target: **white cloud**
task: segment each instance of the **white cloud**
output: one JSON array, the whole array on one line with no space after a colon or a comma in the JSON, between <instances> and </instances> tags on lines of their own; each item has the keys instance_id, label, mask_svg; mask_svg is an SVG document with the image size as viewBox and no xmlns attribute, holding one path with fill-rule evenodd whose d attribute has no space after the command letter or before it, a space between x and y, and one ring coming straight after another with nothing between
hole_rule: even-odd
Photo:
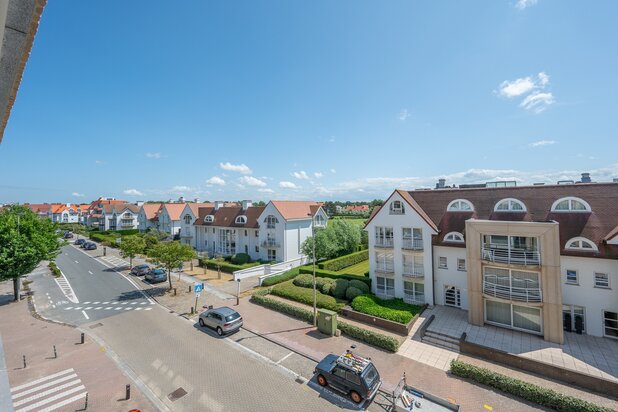
<instances>
[{"instance_id":1,"label":"white cloud","mask_svg":"<svg viewBox=\"0 0 618 412\"><path fill-rule=\"evenodd\" d=\"M261 188L256 190L258 190L258 192L265 193L274 193L274 190L269 188Z\"/></svg>"},{"instance_id":2,"label":"white cloud","mask_svg":"<svg viewBox=\"0 0 618 412\"><path fill-rule=\"evenodd\" d=\"M528 146L533 147L540 147L545 146L552 145L556 143L556 141L552 140L542 140L534 142L533 142Z\"/></svg>"},{"instance_id":3,"label":"white cloud","mask_svg":"<svg viewBox=\"0 0 618 412\"><path fill-rule=\"evenodd\" d=\"M532 6L536 4L538 0L518 0L515 7L521 10L525 9L530 6Z\"/></svg>"},{"instance_id":4,"label":"white cloud","mask_svg":"<svg viewBox=\"0 0 618 412\"><path fill-rule=\"evenodd\" d=\"M334 143L336 141L334 137L330 137L328 140L329 143Z\"/></svg>"},{"instance_id":5,"label":"white cloud","mask_svg":"<svg viewBox=\"0 0 618 412\"><path fill-rule=\"evenodd\" d=\"M525 94L529 92L535 88L535 84L531 77L527 77L525 78L519 78L515 80L511 81L505 81L501 83L499 91L502 96L509 98L516 97Z\"/></svg>"},{"instance_id":6,"label":"white cloud","mask_svg":"<svg viewBox=\"0 0 618 412\"><path fill-rule=\"evenodd\" d=\"M100 165L105 164L105 162L101 160L95 160L95 164Z\"/></svg>"},{"instance_id":7,"label":"white cloud","mask_svg":"<svg viewBox=\"0 0 618 412\"><path fill-rule=\"evenodd\" d=\"M135 189L126 189L128 190L124 190L123 192L125 195L136 196L141 196L145 195L141 192Z\"/></svg>"},{"instance_id":8,"label":"white cloud","mask_svg":"<svg viewBox=\"0 0 618 412\"><path fill-rule=\"evenodd\" d=\"M259 179L252 176L244 176L240 178L239 179L240 183L244 185L255 187L263 187L267 186L267 183Z\"/></svg>"},{"instance_id":9,"label":"white cloud","mask_svg":"<svg viewBox=\"0 0 618 412\"><path fill-rule=\"evenodd\" d=\"M399 114L398 116L399 120L404 121L411 116L411 115L407 109L402 109Z\"/></svg>"},{"instance_id":10,"label":"white cloud","mask_svg":"<svg viewBox=\"0 0 618 412\"><path fill-rule=\"evenodd\" d=\"M337 173L335 169L331 168L330 171L331 173L336 174Z\"/></svg>"},{"instance_id":11,"label":"white cloud","mask_svg":"<svg viewBox=\"0 0 618 412\"><path fill-rule=\"evenodd\" d=\"M538 75L538 80L541 87L542 87L546 86L549 82L549 75L548 75L544 72L540 72Z\"/></svg>"},{"instance_id":12,"label":"white cloud","mask_svg":"<svg viewBox=\"0 0 618 412\"><path fill-rule=\"evenodd\" d=\"M191 187L187 186L177 185L179 186L174 186L171 190L171 192L176 193L182 193L189 192L193 190Z\"/></svg>"},{"instance_id":13,"label":"white cloud","mask_svg":"<svg viewBox=\"0 0 618 412\"><path fill-rule=\"evenodd\" d=\"M549 80L550 76L544 72L539 72L535 78L530 76L523 78L519 78L515 80L502 82L499 87L499 94L504 97L508 98L521 97L525 96L523 100L520 102L519 106L524 109L538 114L542 112L550 105L554 103L554 97L552 93L548 91L543 91L549 84Z\"/></svg>"},{"instance_id":14,"label":"white cloud","mask_svg":"<svg viewBox=\"0 0 618 412\"><path fill-rule=\"evenodd\" d=\"M297 189L298 187L297 185L292 182L286 181L281 181L278 185L282 188L293 189Z\"/></svg>"},{"instance_id":15,"label":"white cloud","mask_svg":"<svg viewBox=\"0 0 618 412\"><path fill-rule=\"evenodd\" d=\"M162 157L161 153L157 152L149 152L144 155L148 158L155 159L160 159Z\"/></svg>"},{"instance_id":16,"label":"white cloud","mask_svg":"<svg viewBox=\"0 0 618 412\"><path fill-rule=\"evenodd\" d=\"M298 179L304 180L308 180L309 178L309 177L305 171L301 171L299 172L295 172L291 173L292 176Z\"/></svg>"},{"instance_id":17,"label":"white cloud","mask_svg":"<svg viewBox=\"0 0 618 412\"><path fill-rule=\"evenodd\" d=\"M229 163L231 162L228 162L224 163L220 163L219 165L221 169L231 171L237 172L243 174L252 174L252 171L247 165L243 164L236 165Z\"/></svg>"},{"instance_id":18,"label":"white cloud","mask_svg":"<svg viewBox=\"0 0 618 412\"><path fill-rule=\"evenodd\" d=\"M321 178L323 177L323 173L319 172L314 172L314 176L317 178Z\"/></svg>"},{"instance_id":19,"label":"white cloud","mask_svg":"<svg viewBox=\"0 0 618 412\"><path fill-rule=\"evenodd\" d=\"M216 185L219 186L223 186L226 184L225 180L217 176L214 176L212 177L206 181L207 185L210 186Z\"/></svg>"},{"instance_id":20,"label":"white cloud","mask_svg":"<svg viewBox=\"0 0 618 412\"><path fill-rule=\"evenodd\" d=\"M77 197L84 197L84 194L76 192L74 192L73 191L72 196Z\"/></svg>"},{"instance_id":21,"label":"white cloud","mask_svg":"<svg viewBox=\"0 0 618 412\"><path fill-rule=\"evenodd\" d=\"M531 110L538 114L542 112L550 105L554 103L554 98L551 92L544 93L540 92L536 92L529 95L520 103L520 107L524 108L526 110Z\"/></svg>"}]
</instances>

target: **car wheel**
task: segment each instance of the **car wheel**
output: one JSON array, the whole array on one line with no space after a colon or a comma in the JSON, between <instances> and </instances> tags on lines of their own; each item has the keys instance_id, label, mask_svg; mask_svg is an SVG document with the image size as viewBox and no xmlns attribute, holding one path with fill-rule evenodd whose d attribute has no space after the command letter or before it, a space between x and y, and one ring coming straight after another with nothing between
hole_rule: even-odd
<instances>
[{"instance_id":1,"label":"car wheel","mask_svg":"<svg viewBox=\"0 0 618 412\"><path fill-rule=\"evenodd\" d=\"M355 391L351 391L350 393L350 397L352 400L354 402L358 404L361 403L362 399L360 395Z\"/></svg>"},{"instance_id":2,"label":"car wheel","mask_svg":"<svg viewBox=\"0 0 618 412\"><path fill-rule=\"evenodd\" d=\"M319 385L324 387L328 385L328 383L325 377L321 374L320 373L317 377L317 381Z\"/></svg>"},{"instance_id":3,"label":"car wheel","mask_svg":"<svg viewBox=\"0 0 618 412\"><path fill-rule=\"evenodd\" d=\"M204 322L202 318L199 318L199 324L202 328L203 327L205 326Z\"/></svg>"},{"instance_id":4,"label":"car wheel","mask_svg":"<svg viewBox=\"0 0 618 412\"><path fill-rule=\"evenodd\" d=\"M221 327L217 327L216 331L219 336L223 336L223 331Z\"/></svg>"}]
</instances>

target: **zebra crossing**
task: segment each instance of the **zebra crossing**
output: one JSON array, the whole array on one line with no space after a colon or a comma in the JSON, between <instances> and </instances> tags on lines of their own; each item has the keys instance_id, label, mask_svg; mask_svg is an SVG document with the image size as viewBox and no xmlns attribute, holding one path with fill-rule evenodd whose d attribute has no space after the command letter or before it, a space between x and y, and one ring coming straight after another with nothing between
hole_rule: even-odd
<instances>
[{"instance_id":1,"label":"zebra crossing","mask_svg":"<svg viewBox=\"0 0 618 412\"><path fill-rule=\"evenodd\" d=\"M78 377L73 368L70 368L11 388L11 394L13 405L15 412L26 412L30 411L41 412L50 412L64 407L86 397L87 393L81 379Z\"/></svg>"},{"instance_id":2,"label":"zebra crossing","mask_svg":"<svg viewBox=\"0 0 618 412\"><path fill-rule=\"evenodd\" d=\"M60 277L54 279L57 284L60 288L68 300L74 303L79 303L79 302L71 286L63 273Z\"/></svg>"},{"instance_id":3,"label":"zebra crossing","mask_svg":"<svg viewBox=\"0 0 618 412\"><path fill-rule=\"evenodd\" d=\"M104 257L100 257L100 259L115 268L121 268L128 267L130 263L120 258L113 256L102 256Z\"/></svg>"},{"instance_id":4,"label":"zebra crossing","mask_svg":"<svg viewBox=\"0 0 618 412\"><path fill-rule=\"evenodd\" d=\"M134 301L132 302L128 301L124 302L116 301L92 301L94 302L86 301L88 302L83 302L78 306L69 306L64 308L65 311L75 310L78 311L94 310L121 311L128 311L132 310L139 311L148 311L152 310L152 305L156 304L153 302L140 302Z\"/></svg>"}]
</instances>

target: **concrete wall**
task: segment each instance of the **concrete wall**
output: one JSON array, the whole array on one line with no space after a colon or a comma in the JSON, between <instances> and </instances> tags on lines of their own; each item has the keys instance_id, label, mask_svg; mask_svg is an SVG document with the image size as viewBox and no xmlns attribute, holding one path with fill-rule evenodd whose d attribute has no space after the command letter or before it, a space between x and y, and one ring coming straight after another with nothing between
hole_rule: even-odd
<instances>
[{"instance_id":1,"label":"concrete wall","mask_svg":"<svg viewBox=\"0 0 618 412\"><path fill-rule=\"evenodd\" d=\"M468 286L467 269L468 265L467 258L467 253L465 248L459 247L433 246L433 253L434 280L435 294L435 304L441 305L445 305L444 290L446 285L454 286L460 289L461 293L461 309L468 309ZM457 268L457 259L466 259L466 271L459 271ZM447 269L441 269L439 266L439 257L447 257Z\"/></svg>"}]
</instances>

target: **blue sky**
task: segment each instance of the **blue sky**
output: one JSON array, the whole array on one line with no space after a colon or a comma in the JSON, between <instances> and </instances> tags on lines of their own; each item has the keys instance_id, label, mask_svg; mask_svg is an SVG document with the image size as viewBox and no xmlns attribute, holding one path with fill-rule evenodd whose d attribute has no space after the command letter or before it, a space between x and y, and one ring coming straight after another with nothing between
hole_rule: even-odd
<instances>
[{"instance_id":1,"label":"blue sky","mask_svg":"<svg viewBox=\"0 0 618 412\"><path fill-rule=\"evenodd\" d=\"M263 199L366 200L385 197L395 188L431 187L440 176L455 184L507 179L527 183L574 179L587 170L597 182L618 177L618 136L617 27L618 2L612 0L589 2L564 0L390 1L250 1L218 2L188 1L173 5L162 1L62 1L48 2L0 150L0 202L88 201L101 195L131 200L186 197L212 200Z\"/></svg>"}]
</instances>

